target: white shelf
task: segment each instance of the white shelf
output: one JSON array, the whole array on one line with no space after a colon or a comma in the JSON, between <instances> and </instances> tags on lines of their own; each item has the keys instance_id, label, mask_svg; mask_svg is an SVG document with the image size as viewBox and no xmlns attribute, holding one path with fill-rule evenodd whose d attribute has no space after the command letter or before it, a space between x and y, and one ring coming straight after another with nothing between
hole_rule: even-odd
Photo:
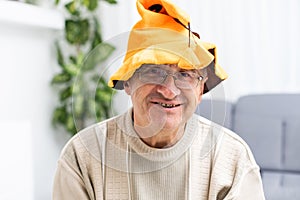
<instances>
[{"instance_id":1,"label":"white shelf","mask_svg":"<svg viewBox=\"0 0 300 200\"><path fill-rule=\"evenodd\" d=\"M0 23L13 23L32 26L51 29L58 30L62 30L64 27L64 18L62 14L57 10L44 8L20 2L14 1L0 0Z\"/></svg>"}]
</instances>

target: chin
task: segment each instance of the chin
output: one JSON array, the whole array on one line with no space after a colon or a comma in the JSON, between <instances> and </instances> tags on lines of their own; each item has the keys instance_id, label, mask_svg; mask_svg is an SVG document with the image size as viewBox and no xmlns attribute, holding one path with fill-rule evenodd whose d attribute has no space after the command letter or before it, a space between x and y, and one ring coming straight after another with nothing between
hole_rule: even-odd
<instances>
[{"instance_id":1,"label":"chin","mask_svg":"<svg viewBox=\"0 0 300 200\"><path fill-rule=\"evenodd\" d=\"M185 125L186 122L187 121L182 118L177 118L171 117L169 118L165 121L165 125L164 128L167 129L172 129L177 128L181 126Z\"/></svg>"}]
</instances>

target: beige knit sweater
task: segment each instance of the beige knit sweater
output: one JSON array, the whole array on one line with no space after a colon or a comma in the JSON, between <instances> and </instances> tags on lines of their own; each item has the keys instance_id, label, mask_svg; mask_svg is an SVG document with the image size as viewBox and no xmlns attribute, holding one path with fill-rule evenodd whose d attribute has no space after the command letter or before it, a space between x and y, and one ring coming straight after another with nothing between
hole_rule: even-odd
<instances>
[{"instance_id":1,"label":"beige knit sweater","mask_svg":"<svg viewBox=\"0 0 300 200\"><path fill-rule=\"evenodd\" d=\"M187 123L184 135L179 142L170 148L162 149L150 148L137 137L132 124L131 111L127 113L100 123L86 129L73 137L64 148L58 163L53 190L53 200L71 200L76 199L81 200L124 199L156 200L160 199L169 200L199 199L204 200L226 199L253 200L260 200L264 198L259 169L248 147L242 139L228 130L218 126L205 119L195 115Z\"/></svg>"}]
</instances>

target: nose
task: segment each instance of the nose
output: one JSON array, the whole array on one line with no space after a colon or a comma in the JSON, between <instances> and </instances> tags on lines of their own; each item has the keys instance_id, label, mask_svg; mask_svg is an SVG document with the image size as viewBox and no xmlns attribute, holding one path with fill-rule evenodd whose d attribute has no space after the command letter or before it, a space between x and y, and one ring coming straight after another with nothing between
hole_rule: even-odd
<instances>
[{"instance_id":1,"label":"nose","mask_svg":"<svg viewBox=\"0 0 300 200\"><path fill-rule=\"evenodd\" d=\"M157 93L158 91L164 97L168 99L172 99L174 98L181 93L181 91L175 84L175 80L173 76L171 75L167 75L167 76L162 84L158 85Z\"/></svg>"}]
</instances>

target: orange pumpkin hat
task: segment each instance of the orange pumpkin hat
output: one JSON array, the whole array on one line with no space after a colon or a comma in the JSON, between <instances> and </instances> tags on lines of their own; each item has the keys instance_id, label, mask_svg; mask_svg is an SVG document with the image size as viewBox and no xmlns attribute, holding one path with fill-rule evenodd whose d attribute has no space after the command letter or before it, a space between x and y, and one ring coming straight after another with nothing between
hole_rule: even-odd
<instances>
[{"instance_id":1,"label":"orange pumpkin hat","mask_svg":"<svg viewBox=\"0 0 300 200\"><path fill-rule=\"evenodd\" d=\"M207 67L208 79L205 84L204 93L207 92L227 78L226 72L220 67L218 63L216 46L210 43L204 42L198 38L198 35L190 31L190 21L189 17L185 12L175 5L169 0L137 0L137 9L142 18L142 19L135 24L130 33L126 54L121 67L112 75L108 84L111 87L118 89L123 89L123 82L129 79L142 64L176 64L183 69L201 69Z\"/></svg>"}]
</instances>

